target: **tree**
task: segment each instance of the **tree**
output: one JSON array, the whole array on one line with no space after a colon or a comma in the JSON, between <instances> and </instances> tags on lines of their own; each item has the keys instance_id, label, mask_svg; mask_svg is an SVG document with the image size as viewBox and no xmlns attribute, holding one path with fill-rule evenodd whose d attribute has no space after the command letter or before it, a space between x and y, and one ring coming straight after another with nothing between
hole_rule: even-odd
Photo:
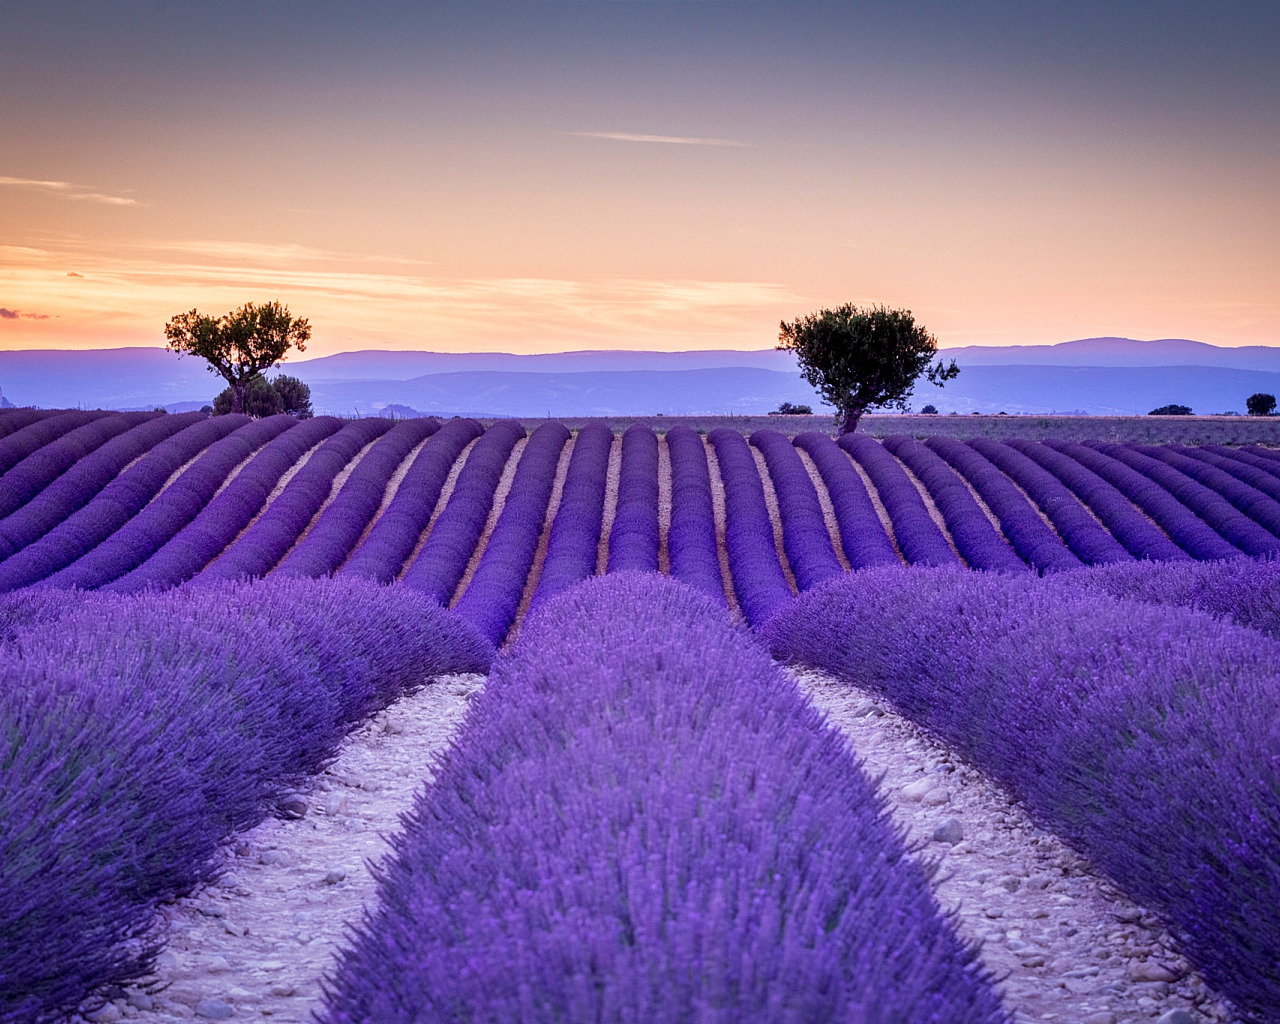
<instances>
[{"instance_id":1,"label":"tree","mask_svg":"<svg viewBox=\"0 0 1280 1024\"><path fill-rule=\"evenodd\" d=\"M921 410L921 414L926 415L937 415L938 413L937 407L931 404L926 404Z\"/></svg>"},{"instance_id":2,"label":"tree","mask_svg":"<svg viewBox=\"0 0 1280 1024\"><path fill-rule=\"evenodd\" d=\"M835 406L841 434L854 431L862 414L870 407L886 405L904 409L917 378L923 373L938 386L960 373L956 363L929 365L937 350L937 339L916 323L910 310L891 310L881 306L862 308L847 304L834 309L824 309L780 326L778 349L796 351L805 380L818 391L827 402Z\"/></svg>"},{"instance_id":3,"label":"tree","mask_svg":"<svg viewBox=\"0 0 1280 1024\"><path fill-rule=\"evenodd\" d=\"M1192 411L1190 407L1178 404L1168 404L1152 410L1149 415L1163 416L1178 415L1192 415Z\"/></svg>"},{"instance_id":4,"label":"tree","mask_svg":"<svg viewBox=\"0 0 1280 1024\"><path fill-rule=\"evenodd\" d=\"M769 415L812 415L812 410L811 406L803 404L793 404L788 401L783 401L776 410L769 413Z\"/></svg>"},{"instance_id":5,"label":"tree","mask_svg":"<svg viewBox=\"0 0 1280 1024\"><path fill-rule=\"evenodd\" d=\"M228 382L232 393L231 412L244 412L246 391L251 380L284 360L292 347L303 352L311 334L308 320L291 318L287 307L275 302L258 305L249 303L218 318L201 314L195 309L171 318L165 328L168 349L182 355L196 355L209 361L210 371L219 374Z\"/></svg>"},{"instance_id":6,"label":"tree","mask_svg":"<svg viewBox=\"0 0 1280 1024\"><path fill-rule=\"evenodd\" d=\"M270 383L283 401L283 411L300 419L309 418L313 415L310 386L295 377L284 375L279 375Z\"/></svg>"},{"instance_id":7,"label":"tree","mask_svg":"<svg viewBox=\"0 0 1280 1024\"><path fill-rule=\"evenodd\" d=\"M1266 393L1256 393L1248 397L1246 404L1247 413L1251 416L1269 416L1274 415L1278 401L1274 395Z\"/></svg>"},{"instance_id":8,"label":"tree","mask_svg":"<svg viewBox=\"0 0 1280 1024\"><path fill-rule=\"evenodd\" d=\"M284 400L268 380L260 375L250 379L247 383L240 411L254 418L260 418L285 413ZM226 388L215 397L213 407L216 415L224 415L233 411L234 394L231 388Z\"/></svg>"}]
</instances>

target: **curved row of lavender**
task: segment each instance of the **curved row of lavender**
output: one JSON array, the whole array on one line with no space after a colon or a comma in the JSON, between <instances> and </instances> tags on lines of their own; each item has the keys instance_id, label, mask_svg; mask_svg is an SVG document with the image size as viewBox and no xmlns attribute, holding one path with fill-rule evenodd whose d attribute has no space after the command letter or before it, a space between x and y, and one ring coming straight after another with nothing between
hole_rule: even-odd
<instances>
[{"instance_id":1,"label":"curved row of lavender","mask_svg":"<svg viewBox=\"0 0 1280 1024\"><path fill-rule=\"evenodd\" d=\"M1097 588L1080 590L1027 578L976 573L873 570L845 577L802 596L759 631L777 657L814 665L886 696L900 709L1005 786L1034 816L1078 849L1138 902L1158 912L1207 981L1260 1021L1277 1021L1280 993L1280 763L1275 708L1280 705L1280 645L1266 636L1186 608L1114 600ZM1113 566L1052 577L1055 582L1092 574L1147 574L1147 585L1195 571L1195 566Z\"/></svg>"},{"instance_id":2,"label":"curved row of lavender","mask_svg":"<svg viewBox=\"0 0 1280 1024\"><path fill-rule=\"evenodd\" d=\"M534 430L521 454L508 495L472 579L455 604L455 610L496 647L501 644L516 618L543 532L561 453L571 433L560 423L544 423Z\"/></svg>"},{"instance_id":3,"label":"curved row of lavender","mask_svg":"<svg viewBox=\"0 0 1280 1024\"><path fill-rule=\"evenodd\" d=\"M417 556L404 572L402 579L404 584L429 596L442 605L449 606L464 574L492 510L497 488L505 466L517 442L526 436L525 427L513 420L503 420L492 425L479 440L464 463L448 500Z\"/></svg>"},{"instance_id":4,"label":"curved row of lavender","mask_svg":"<svg viewBox=\"0 0 1280 1024\"><path fill-rule=\"evenodd\" d=\"M793 591L784 572L776 546L772 521L767 508L761 477L747 441L737 431L721 428L710 432L707 437L715 453L724 490L726 524L724 542L737 601L746 620L752 624L761 623L793 597Z\"/></svg>"},{"instance_id":5,"label":"curved row of lavender","mask_svg":"<svg viewBox=\"0 0 1280 1024\"><path fill-rule=\"evenodd\" d=\"M1147 445L1131 445L1132 450L1146 456L1160 460L1191 478L1215 491L1239 510L1275 535L1280 535L1280 479L1240 461L1222 458L1214 454L1176 446L1165 448Z\"/></svg>"},{"instance_id":6,"label":"curved row of lavender","mask_svg":"<svg viewBox=\"0 0 1280 1024\"><path fill-rule=\"evenodd\" d=\"M762 453L775 494L783 533L784 550L798 589L803 591L844 571L833 546L816 490L798 452L789 439L776 431L766 429L753 432L749 442Z\"/></svg>"},{"instance_id":7,"label":"curved row of lavender","mask_svg":"<svg viewBox=\"0 0 1280 1024\"><path fill-rule=\"evenodd\" d=\"M670 575L727 607L727 603L719 556L719 547L708 461L702 437L690 427L678 425L668 431L665 438L670 462L672 508L667 541Z\"/></svg>"},{"instance_id":8,"label":"curved row of lavender","mask_svg":"<svg viewBox=\"0 0 1280 1024\"><path fill-rule=\"evenodd\" d=\"M22 461L42 448L56 442L65 435L97 419L118 416L101 410L88 411L80 410L57 411L52 415L36 420L0 440L0 474L7 473Z\"/></svg>"},{"instance_id":9,"label":"curved row of lavender","mask_svg":"<svg viewBox=\"0 0 1280 1024\"><path fill-rule=\"evenodd\" d=\"M474 419L453 419L446 423L421 449L390 502L338 573L366 577L389 584L398 577L427 527L451 469L467 446L484 434L483 427Z\"/></svg>"},{"instance_id":10,"label":"curved row of lavender","mask_svg":"<svg viewBox=\"0 0 1280 1024\"><path fill-rule=\"evenodd\" d=\"M331 494L335 479L359 453L392 428L391 421L382 418L356 419L330 437L312 453L279 494L257 518L197 574L204 579L254 578L267 574L293 546Z\"/></svg>"},{"instance_id":11,"label":"curved row of lavender","mask_svg":"<svg viewBox=\"0 0 1280 1024\"><path fill-rule=\"evenodd\" d=\"M182 415L153 417L123 432L77 460L36 493L30 493L0 521L0 559L6 558L31 544L87 504L136 460L147 456L174 435L194 428L206 420L199 412ZM0 485L4 486L30 462L43 453L43 449L0 479Z\"/></svg>"},{"instance_id":12,"label":"curved row of lavender","mask_svg":"<svg viewBox=\"0 0 1280 1024\"><path fill-rule=\"evenodd\" d=\"M895 455L924 485L942 516L961 556L971 568L990 571L1019 572L1027 570L1026 564L995 529L960 476L942 459L923 443L907 437L895 436L883 439L883 446Z\"/></svg>"},{"instance_id":13,"label":"curved row of lavender","mask_svg":"<svg viewBox=\"0 0 1280 1024\"><path fill-rule=\"evenodd\" d=\"M391 479L406 458L440 428L440 422L429 417L406 420L395 425L374 445L351 472L337 494L306 533L273 571L286 575L319 577L330 575L341 567L382 505Z\"/></svg>"},{"instance_id":14,"label":"curved row of lavender","mask_svg":"<svg viewBox=\"0 0 1280 1024\"><path fill-rule=\"evenodd\" d=\"M437 763L434 781L420 793L380 877L379 903L345 952L327 992L324 1024L479 1021L792 1021L1004 1022L1009 1019L973 949L961 941L931 894L928 867L910 858L877 793L837 734L750 638L727 623L721 606L687 586L653 574L613 573L563 593L532 614L509 653L498 660L459 740Z\"/></svg>"},{"instance_id":15,"label":"curved row of lavender","mask_svg":"<svg viewBox=\"0 0 1280 1024\"><path fill-rule=\"evenodd\" d=\"M262 447L193 519L135 568L105 586L114 592L128 593L150 588L174 586L192 577L224 550L259 513L282 476L292 468L302 456L342 428L343 421L335 417L317 417L295 424Z\"/></svg>"},{"instance_id":16,"label":"curved row of lavender","mask_svg":"<svg viewBox=\"0 0 1280 1024\"><path fill-rule=\"evenodd\" d=\"M30 407L21 407L13 409L5 409L0 417L0 438L6 437L40 420L59 414L64 410L48 409L41 409Z\"/></svg>"},{"instance_id":17,"label":"curved row of lavender","mask_svg":"<svg viewBox=\"0 0 1280 1024\"><path fill-rule=\"evenodd\" d=\"M621 460L615 513L608 540L607 572L632 571L658 572L660 567L659 478L659 446L657 436L652 429L636 423L625 431L621 441Z\"/></svg>"},{"instance_id":18,"label":"curved row of lavender","mask_svg":"<svg viewBox=\"0 0 1280 1024\"><path fill-rule=\"evenodd\" d=\"M1076 460L1042 443L1011 439L1002 443L1021 454L1051 475L1082 502L1132 557L1162 561L1186 560L1191 557L1174 543L1116 487ZM1078 551L1084 560L1092 563L1096 560ZM989 450L974 445L985 455Z\"/></svg>"},{"instance_id":19,"label":"curved row of lavender","mask_svg":"<svg viewBox=\"0 0 1280 1024\"><path fill-rule=\"evenodd\" d=\"M999 521L1002 531L1018 554L1029 566L1044 574L1082 567L1083 563L1043 520L1040 513L1007 475L976 450L963 442L952 438L932 437L925 442L931 450L964 478L980 496Z\"/></svg>"},{"instance_id":20,"label":"curved row of lavender","mask_svg":"<svg viewBox=\"0 0 1280 1024\"><path fill-rule=\"evenodd\" d=\"M589 424L579 431L574 442L559 503L549 531L547 548L536 586L529 605L530 611L557 594L594 575L597 569L610 455L614 437L610 428L600 424Z\"/></svg>"},{"instance_id":21,"label":"curved row of lavender","mask_svg":"<svg viewBox=\"0 0 1280 1024\"><path fill-rule=\"evenodd\" d=\"M150 421L159 420L162 427L169 417L154 413L121 413L97 418L61 436L57 441L44 445L0 476L0 517L8 516L31 501L83 459L118 437ZM156 443L165 436L151 436L152 443Z\"/></svg>"},{"instance_id":22,"label":"curved row of lavender","mask_svg":"<svg viewBox=\"0 0 1280 1024\"><path fill-rule=\"evenodd\" d=\"M856 460L871 480L892 522L898 547L911 565L958 566L961 562L931 518L915 486L897 460L879 443L864 436L847 434L839 438L838 445Z\"/></svg>"},{"instance_id":23,"label":"curved row of lavender","mask_svg":"<svg viewBox=\"0 0 1280 1024\"><path fill-rule=\"evenodd\" d=\"M155 907L213 878L216 846L265 817L283 787L331 760L343 735L363 718L436 673L486 670L492 650L463 621L429 601L359 580L327 581L275 579L246 584L212 584L137 595L87 595L50 630L37 624L50 610L26 605L36 623L0 652L0 717L10 728L0 771L0 1009L0 1021L10 1024L56 1019L106 984L121 984L148 973L157 951Z\"/></svg>"},{"instance_id":24,"label":"curved row of lavender","mask_svg":"<svg viewBox=\"0 0 1280 1024\"><path fill-rule=\"evenodd\" d=\"M853 569L879 565L901 565L901 560L877 513L865 486L850 460L828 436L814 432L806 432L797 436L792 443L810 457L819 473L827 490L838 525L843 550Z\"/></svg>"},{"instance_id":25,"label":"curved row of lavender","mask_svg":"<svg viewBox=\"0 0 1280 1024\"><path fill-rule=\"evenodd\" d=\"M39 581L39 585L61 589L98 589L136 568L200 514L234 470L257 451L298 424L293 418L281 415L250 421L209 446L135 515L63 568ZM81 514L95 511L96 502L91 502ZM115 520L114 509L107 508L107 518Z\"/></svg>"}]
</instances>

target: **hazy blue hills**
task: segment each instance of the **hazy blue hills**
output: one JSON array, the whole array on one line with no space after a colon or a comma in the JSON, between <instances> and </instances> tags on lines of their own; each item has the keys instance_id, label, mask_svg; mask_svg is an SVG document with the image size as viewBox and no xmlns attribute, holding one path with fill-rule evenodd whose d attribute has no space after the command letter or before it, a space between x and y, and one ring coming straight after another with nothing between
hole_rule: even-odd
<instances>
[{"instance_id":1,"label":"hazy blue hills","mask_svg":"<svg viewBox=\"0 0 1280 1024\"><path fill-rule=\"evenodd\" d=\"M767 412L785 401L819 406L815 395L800 377L790 352L706 350L685 352L591 351L540 354L361 351L287 362L282 369L310 383L317 412L370 415L390 405L426 413L529 416L682 415ZM974 347L944 350L964 371L942 390L922 382L916 389L913 406L933 403L943 412L1077 412L1101 415L1139 413L1170 403L1190 405L1197 413L1243 412L1247 396L1259 390L1280 395L1280 347L1224 348L1179 338L1144 342L1120 338L1095 338L1044 346ZM199 359L178 357L160 347L81 351L24 350L0 352L0 393L15 404L49 407L199 408L225 386Z\"/></svg>"}]
</instances>

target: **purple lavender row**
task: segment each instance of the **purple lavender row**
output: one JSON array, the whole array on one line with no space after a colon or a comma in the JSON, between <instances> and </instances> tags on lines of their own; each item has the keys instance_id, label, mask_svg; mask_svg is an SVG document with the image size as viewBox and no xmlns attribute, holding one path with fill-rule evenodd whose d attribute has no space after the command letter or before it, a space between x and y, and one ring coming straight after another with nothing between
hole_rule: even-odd
<instances>
[{"instance_id":1,"label":"purple lavender row","mask_svg":"<svg viewBox=\"0 0 1280 1024\"><path fill-rule=\"evenodd\" d=\"M860 464L877 490L880 499L890 517L899 548L910 565L959 566L961 562L930 516L917 489L895 458L879 443L861 435L844 434L837 443Z\"/></svg>"},{"instance_id":2,"label":"purple lavender row","mask_svg":"<svg viewBox=\"0 0 1280 1024\"><path fill-rule=\"evenodd\" d=\"M152 417L104 444L97 450L81 459L32 499L0 523L0 559L6 558L37 540L86 505L116 478L127 465L148 454L167 439L204 421L203 414L195 412L190 414Z\"/></svg>"},{"instance_id":3,"label":"purple lavender row","mask_svg":"<svg viewBox=\"0 0 1280 1024\"><path fill-rule=\"evenodd\" d=\"M150 413L112 413L93 420L35 451L0 477L0 517L7 517L27 505L37 496L63 477L81 460L100 449L111 440L152 420L164 418L162 414Z\"/></svg>"},{"instance_id":4,"label":"purple lavender row","mask_svg":"<svg viewBox=\"0 0 1280 1024\"><path fill-rule=\"evenodd\" d=\"M1280 476L1272 469L1277 465L1243 450L1216 445L1204 445L1193 449L1175 445L1171 449L1221 469L1280 501Z\"/></svg>"},{"instance_id":5,"label":"purple lavender row","mask_svg":"<svg viewBox=\"0 0 1280 1024\"><path fill-rule=\"evenodd\" d=\"M670 462L672 506L667 542L670 575L728 607L721 569L708 462L702 437L690 427L679 425L670 429L665 436Z\"/></svg>"},{"instance_id":6,"label":"purple lavender row","mask_svg":"<svg viewBox=\"0 0 1280 1024\"><path fill-rule=\"evenodd\" d=\"M284 575L318 577L330 575L341 566L382 504L389 481L404 460L420 444L440 428L439 420L429 417L406 420L396 425L381 438L352 471L340 490L307 533L293 548L273 571Z\"/></svg>"},{"instance_id":7,"label":"purple lavender row","mask_svg":"<svg viewBox=\"0 0 1280 1024\"><path fill-rule=\"evenodd\" d=\"M614 437L610 428L598 423L592 423L580 429L574 443L558 507L550 528L546 553L530 604L531 611L552 597L593 576L597 567L610 455Z\"/></svg>"},{"instance_id":8,"label":"purple lavender row","mask_svg":"<svg viewBox=\"0 0 1280 1024\"><path fill-rule=\"evenodd\" d=\"M93 595L59 621L58 630L38 628L17 636L17 650L0 653L0 720L23 725L8 741L0 773L0 915L6 934L0 949L0 1020L6 1024L60 1018L105 984L122 984L150 973L158 947L154 923L157 906L217 876L216 847L262 819L287 785L325 765L349 728L431 674L486 669L491 651L462 621L430 603L360 581L273 580L247 585L221 584L120 598Z\"/></svg>"},{"instance_id":9,"label":"purple lavender row","mask_svg":"<svg viewBox=\"0 0 1280 1024\"><path fill-rule=\"evenodd\" d=\"M776 496L783 533L784 549L798 588L803 591L844 571L835 553L815 487L796 449L788 438L774 430L762 429L751 434L749 442L762 453Z\"/></svg>"},{"instance_id":10,"label":"purple lavender row","mask_svg":"<svg viewBox=\"0 0 1280 1024\"><path fill-rule=\"evenodd\" d=\"M9 591L44 580L75 562L124 526L153 499L173 473L205 449L250 422L247 416L238 415L199 419L196 423L158 445L110 482L86 504L0 564L0 591ZM18 513L0 528L0 533L9 543L16 543L47 524L26 522L25 513Z\"/></svg>"},{"instance_id":11,"label":"purple lavender row","mask_svg":"<svg viewBox=\"0 0 1280 1024\"><path fill-rule=\"evenodd\" d=\"M1038 572L1047 574L1081 567L1083 563L1045 523L1031 503L1004 473L974 449L954 438L932 437L926 442L930 449L943 459L969 482L1000 521L1003 532L1019 555Z\"/></svg>"},{"instance_id":12,"label":"purple lavender row","mask_svg":"<svg viewBox=\"0 0 1280 1024\"><path fill-rule=\"evenodd\" d=\"M1245 483L1231 473L1189 456L1177 449L1163 446L1125 445L1129 454L1163 463L1162 469L1179 475L1165 485L1190 508L1212 525L1225 537L1250 554L1261 555L1277 550L1276 538L1280 533L1280 502L1254 486ZM1273 480L1276 485L1280 490L1280 480ZM1249 467L1239 466L1247 472ZM1134 461L1134 468L1141 467Z\"/></svg>"},{"instance_id":13,"label":"purple lavender row","mask_svg":"<svg viewBox=\"0 0 1280 1024\"><path fill-rule=\"evenodd\" d=\"M621 445L621 461L616 508L608 543L607 573L629 570L659 572L660 529L658 512L659 496L659 448L657 436L652 429L636 423L623 433Z\"/></svg>"},{"instance_id":14,"label":"purple lavender row","mask_svg":"<svg viewBox=\"0 0 1280 1024\"><path fill-rule=\"evenodd\" d=\"M73 410L60 412L33 422L0 440L0 474L6 474L23 460L46 445L53 443L68 433L98 419L111 414L101 410L91 411Z\"/></svg>"},{"instance_id":15,"label":"purple lavender row","mask_svg":"<svg viewBox=\"0 0 1280 1024\"><path fill-rule=\"evenodd\" d=\"M1241 551L1225 540L1209 525L1188 509L1163 486L1120 460L1083 445L1049 440L1042 444L1071 458L1110 483L1130 501L1144 512L1183 550L1197 560L1209 560L1241 556Z\"/></svg>"},{"instance_id":16,"label":"purple lavender row","mask_svg":"<svg viewBox=\"0 0 1280 1024\"><path fill-rule=\"evenodd\" d=\"M1184 561L1190 557L1135 507L1123 493L1090 469L1059 451L1038 442L1011 439L1003 442L1052 475L1063 485L1076 495L1134 558L1162 561ZM1077 553L1086 561L1095 561L1077 548ZM1064 533L1074 545L1075 539L1072 535ZM989 449L975 447L986 455ZM1046 508L1052 518L1056 512Z\"/></svg>"},{"instance_id":17,"label":"purple lavender row","mask_svg":"<svg viewBox=\"0 0 1280 1024\"><path fill-rule=\"evenodd\" d=\"M844 452L826 435L815 432L805 432L795 437L794 444L805 451L818 469L830 498L840 532L842 547L853 569L877 565L901 565L901 561L857 472Z\"/></svg>"},{"instance_id":18,"label":"purple lavender row","mask_svg":"<svg viewBox=\"0 0 1280 1024\"><path fill-rule=\"evenodd\" d=\"M62 589L95 590L136 568L198 515L233 470L265 444L297 424L292 417L280 415L246 422L232 433L208 445L207 449L168 486L160 490L169 474L148 474L145 480L134 480L119 501L94 501L65 524L75 528L67 538L61 528L32 548L45 547L45 541L75 539L82 527L91 540L108 527L113 531L58 571L41 578L41 585ZM122 523L119 518L126 500L129 507L143 500L147 504ZM120 478L122 482L133 476L132 472ZM104 492L103 499L115 497Z\"/></svg>"},{"instance_id":19,"label":"purple lavender row","mask_svg":"<svg viewBox=\"0 0 1280 1024\"><path fill-rule=\"evenodd\" d=\"M1095 592L1071 593L1059 584L1077 574L1064 574L1049 581L973 573L897 573L869 570L803 595L765 628L764 638L777 656L818 666L882 694L992 777L1138 902L1157 912L1206 980L1260 1020L1275 1021L1280 995L1280 809L1274 709L1280 704L1280 648L1269 638L1189 610L1117 601ZM1142 572L1142 568L1119 566L1101 572Z\"/></svg>"},{"instance_id":20,"label":"purple lavender row","mask_svg":"<svg viewBox=\"0 0 1280 1024\"><path fill-rule=\"evenodd\" d=\"M517 442L526 436L525 428L516 420L501 420L492 424L472 449L458 476L445 508L433 525L417 556L404 572L400 581L445 606L449 606L469 564L493 508L497 489L505 467Z\"/></svg>"},{"instance_id":21,"label":"purple lavender row","mask_svg":"<svg viewBox=\"0 0 1280 1024\"><path fill-rule=\"evenodd\" d=\"M961 477L932 450L914 439L902 436L885 437L883 445L909 468L926 488L945 521L958 550L970 567L979 570L1006 572L1023 572L1028 568L1006 541L995 529L972 495Z\"/></svg>"},{"instance_id":22,"label":"purple lavender row","mask_svg":"<svg viewBox=\"0 0 1280 1024\"><path fill-rule=\"evenodd\" d=\"M1254 445L1247 445L1240 447L1239 452L1245 453L1262 460L1262 464L1267 465L1269 471L1276 475L1280 476L1280 457L1275 450Z\"/></svg>"},{"instance_id":23,"label":"purple lavender row","mask_svg":"<svg viewBox=\"0 0 1280 1024\"><path fill-rule=\"evenodd\" d=\"M753 455L745 439L738 432L725 428L718 428L707 435L715 452L724 489L726 522L725 545L737 601L747 622L753 625L764 622L780 607L792 599L793 593L784 573L775 542L772 521L766 505L762 481Z\"/></svg>"},{"instance_id":24,"label":"purple lavender row","mask_svg":"<svg viewBox=\"0 0 1280 1024\"><path fill-rule=\"evenodd\" d=\"M420 792L380 879L379 902L343 952L319 1018L325 1024L485 1021L786 1022L877 1021L995 1024L1009 1020L973 947L962 941L930 892L930 869L910 857L878 794L836 733L760 649L727 623L719 603L673 580L652 574L616 573L579 585L533 614L509 654L499 659L459 741L444 755L433 782Z\"/></svg>"},{"instance_id":25,"label":"purple lavender row","mask_svg":"<svg viewBox=\"0 0 1280 1024\"><path fill-rule=\"evenodd\" d=\"M343 421L335 417L314 417L284 432L264 446L194 518L133 570L106 585L106 589L119 593L129 593L144 589L174 586L191 578L228 546L262 509L279 480L305 453L341 428Z\"/></svg>"},{"instance_id":26,"label":"purple lavender row","mask_svg":"<svg viewBox=\"0 0 1280 1024\"><path fill-rule=\"evenodd\" d=\"M14 408L0 411L0 438L6 437L40 420L61 414L62 410L53 410L30 408Z\"/></svg>"},{"instance_id":27,"label":"purple lavender row","mask_svg":"<svg viewBox=\"0 0 1280 1024\"><path fill-rule=\"evenodd\" d=\"M571 433L559 422L547 422L536 428L530 437L519 460L509 493L471 581L456 603L455 610L496 647L500 645L515 620L543 531L561 452Z\"/></svg>"},{"instance_id":28,"label":"purple lavender row","mask_svg":"<svg viewBox=\"0 0 1280 1024\"><path fill-rule=\"evenodd\" d=\"M281 492L238 537L197 574L200 578L215 579L253 578L266 575L297 541L332 492L335 478L358 453L392 428L392 421L381 418L366 418L349 423L321 445L291 479Z\"/></svg>"},{"instance_id":29,"label":"purple lavender row","mask_svg":"<svg viewBox=\"0 0 1280 1024\"><path fill-rule=\"evenodd\" d=\"M1233 559L1219 562L1184 562L1174 565L1144 561L1107 566L1054 578L1054 585L1105 592L1113 597L1195 609L1280 640L1280 560Z\"/></svg>"},{"instance_id":30,"label":"purple lavender row","mask_svg":"<svg viewBox=\"0 0 1280 1024\"><path fill-rule=\"evenodd\" d=\"M427 528L443 487L455 463L469 444L484 434L484 428L474 419L450 419L425 445L416 457L390 502L337 574L363 576L387 585L396 579Z\"/></svg>"}]
</instances>

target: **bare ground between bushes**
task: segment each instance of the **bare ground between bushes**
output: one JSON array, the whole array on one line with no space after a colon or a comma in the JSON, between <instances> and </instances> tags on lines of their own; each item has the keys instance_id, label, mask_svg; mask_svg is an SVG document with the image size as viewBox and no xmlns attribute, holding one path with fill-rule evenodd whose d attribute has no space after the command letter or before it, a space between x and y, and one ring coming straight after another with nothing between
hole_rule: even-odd
<instances>
[{"instance_id":1,"label":"bare ground between bushes","mask_svg":"<svg viewBox=\"0 0 1280 1024\"><path fill-rule=\"evenodd\" d=\"M1231 1011L1182 960L1153 916L1121 896L1081 858L1031 821L997 786L878 699L816 671L793 671L797 684L844 736L886 799L888 809L918 858L938 865L933 888L964 938L981 945L981 953L1018 1021L1099 1024L1160 1020L1173 1024L1236 1022ZM484 686L483 676L446 676L401 700L348 737L337 760L304 793L309 811L299 820L270 819L241 837L224 855L228 873L220 882L163 909L168 944L149 983L121 992L88 1020L260 1019L305 1022L322 1007L322 979L332 973L349 931L376 902L376 886L368 866L387 854L386 836L398 830L416 792L430 779L430 763L456 736L471 697Z\"/></svg>"}]
</instances>

